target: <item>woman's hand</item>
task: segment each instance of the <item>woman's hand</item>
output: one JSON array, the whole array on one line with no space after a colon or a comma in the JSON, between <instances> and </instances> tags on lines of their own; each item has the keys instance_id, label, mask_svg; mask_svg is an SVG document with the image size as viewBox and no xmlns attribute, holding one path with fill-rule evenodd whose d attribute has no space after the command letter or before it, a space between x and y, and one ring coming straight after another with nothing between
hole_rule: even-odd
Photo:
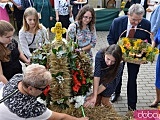
<instances>
[{"instance_id":1,"label":"woman's hand","mask_svg":"<svg viewBox=\"0 0 160 120\"><path fill-rule=\"evenodd\" d=\"M92 92L92 94L86 98L86 102L84 103L84 107L94 107L96 103L97 96L94 96Z\"/></svg>"},{"instance_id":2,"label":"woman's hand","mask_svg":"<svg viewBox=\"0 0 160 120\"><path fill-rule=\"evenodd\" d=\"M80 117L82 118L77 118L77 120L89 120L89 118L87 117Z\"/></svg>"}]
</instances>

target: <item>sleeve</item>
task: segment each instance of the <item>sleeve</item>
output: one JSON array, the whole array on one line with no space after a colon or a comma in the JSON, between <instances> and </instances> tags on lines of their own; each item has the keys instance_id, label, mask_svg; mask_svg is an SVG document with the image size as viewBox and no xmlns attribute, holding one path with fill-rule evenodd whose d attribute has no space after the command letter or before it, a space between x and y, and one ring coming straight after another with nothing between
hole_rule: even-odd
<instances>
[{"instance_id":1,"label":"sleeve","mask_svg":"<svg viewBox=\"0 0 160 120\"><path fill-rule=\"evenodd\" d=\"M73 2L77 0L70 0L70 4L73 5L75 5Z\"/></svg>"},{"instance_id":2,"label":"sleeve","mask_svg":"<svg viewBox=\"0 0 160 120\"><path fill-rule=\"evenodd\" d=\"M54 0L54 7L55 11L58 11L59 9L59 0Z\"/></svg>"},{"instance_id":3,"label":"sleeve","mask_svg":"<svg viewBox=\"0 0 160 120\"><path fill-rule=\"evenodd\" d=\"M157 45L159 45L160 43L160 28L159 28L155 36L154 40Z\"/></svg>"},{"instance_id":4,"label":"sleeve","mask_svg":"<svg viewBox=\"0 0 160 120\"><path fill-rule=\"evenodd\" d=\"M150 33L151 29L151 23L148 21L147 20L148 24L147 23L148 27L147 29ZM150 44L151 44L151 41L150 34L146 33L147 35L147 39Z\"/></svg>"},{"instance_id":5,"label":"sleeve","mask_svg":"<svg viewBox=\"0 0 160 120\"><path fill-rule=\"evenodd\" d=\"M94 73L94 77L101 77L101 62L100 62L102 58L101 57L100 58L101 54L100 52L97 52L95 59L95 64Z\"/></svg>"},{"instance_id":6,"label":"sleeve","mask_svg":"<svg viewBox=\"0 0 160 120\"><path fill-rule=\"evenodd\" d=\"M34 5L33 3L33 5L36 10L38 9L37 6L37 0L33 0Z\"/></svg>"},{"instance_id":7,"label":"sleeve","mask_svg":"<svg viewBox=\"0 0 160 120\"><path fill-rule=\"evenodd\" d=\"M160 6L154 11L159 14L156 15L158 15L155 23L154 24L154 25L151 31L152 32L156 34L156 33L158 29L159 27L160 29L160 13L159 15L160 11Z\"/></svg>"},{"instance_id":8,"label":"sleeve","mask_svg":"<svg viewBox=\"0 0 160 120\"><path fill-rule=\"evenodd\" d=\"M53 113L52 111L47 108L47 110L41 115L35 118L38 120L48 120L51 116Z\"/></svg>"},{"instance_id":9,"label":"sleeve","mask_svg":"<svg viewBox=\"0 0 160 120\"><path fill-rule=\"evenodd\" d=\"M28 41L27 43L26 35L24 31L20 30L19 35L20 44L23 52L29 59L32 55L29 50Z\"/></svg>"},{"instance_id":10,"label":"sleeve","mask_svg":"<svg viewBox=\"0 0 160 120\"><path fill-rule=\"evenodd\" d=\"M54 15L51 4L50 0L48 0L49 12L51 14L49 15L53 17Z\"/></svg>"},{"instance_id":11,"label":"sleeve","mask_svg":"<svg viewBox=\"0 0 160 120\"><path fill-rule=\"evenodd\" d=\"M115 19L114 19L110 27L108 37L107 35L107 40L109 44L110 45L118 43L117 42L115 39L115 35L114 37L115 33L116 27L115 29L116 24Z\"/></svg>"},{"instance_id":12,"label":"sleeve","mask_svg":"<svg viewBox=\"0 0 160 120\"><path fill-rule=\"evenodd\" d=\"M93 35L91 37L91 41L90 45L93 47L95 47L97 39L96 30L95 28L94 31L91 35Z\"/></svg>"}]
</instances>

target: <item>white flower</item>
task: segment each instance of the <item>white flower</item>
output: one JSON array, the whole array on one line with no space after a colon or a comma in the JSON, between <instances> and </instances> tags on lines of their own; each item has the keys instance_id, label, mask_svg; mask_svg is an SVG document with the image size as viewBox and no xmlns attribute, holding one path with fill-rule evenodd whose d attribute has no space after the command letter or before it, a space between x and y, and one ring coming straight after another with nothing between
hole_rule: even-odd
<instances>
[{"instance_id":1,"label":"white flower","mask_svg":"<svg viewBox=\"0 0 160 120\"><path fill-rule=\"evenodd\" d=\"M75 101L75 108L78 108L84 104L85 96L76 96L72 99Z\"/></svg>"},{"instance_id":2,"label":"white flower","mask_svg":"<svg viewBox=\"0 0 160 120\"><path fill-rule=\"evenodd\" d=\"M60 82L58 83L62 83L63 80L64 82L64 78L60 75L55 78Z\"/></svg>"},{"instance_id":3,"label":"white flower","mask_svg":"<svg viewBox=\"0 0 160 120\"><path fill-rule=\"evenodd\" d=\"M56 55L58 59L62 57L62 53L61 55L60 52L56 52Z\"/></svg>"},{"instance_id":4,"label":"white flower","mask_svg":"<svg viewBox=\"0 0 160 120\"><path fill-rule=\"evenodd\" d=\"M64 99L61 99L56 102L59 104L60 104L64 102Z\"/></svg>"},{"instance_id":5,"label":"white flower","mask_svg":"<svg viewBox=\"0 0 160 120\"><path fill-rule=\"evenodd\" d=\"M45 105L46 107L47 103L46 100L44 100L39 97L38 96L37 101Z\"/></svg>"}]
</instances>

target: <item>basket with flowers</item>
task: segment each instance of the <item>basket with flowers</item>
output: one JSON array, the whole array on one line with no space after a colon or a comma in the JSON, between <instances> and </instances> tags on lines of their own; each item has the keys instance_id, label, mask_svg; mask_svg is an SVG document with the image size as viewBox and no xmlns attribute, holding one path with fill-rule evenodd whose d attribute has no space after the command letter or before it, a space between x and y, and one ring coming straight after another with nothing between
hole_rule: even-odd
<instances>
[{"instance_id":1,"label":"basket with flowers","mask_svg":"<svg viewBox=\"0 0 160 120\"><path fill-rule=\"evenodd\" d=\"M154 48L150 45L152 44L149 44L147 40L146 40L139 39L133 38L124 37L119 39L118 43L120 46L122 50L123 56L123 60L127 62L138 64L144 64L150 62L152 63L155 59L156 54L160 53L158 52L160 51L156 48ZM144 29L139 29L142 30Z\"/></svg>"}]
</instances>

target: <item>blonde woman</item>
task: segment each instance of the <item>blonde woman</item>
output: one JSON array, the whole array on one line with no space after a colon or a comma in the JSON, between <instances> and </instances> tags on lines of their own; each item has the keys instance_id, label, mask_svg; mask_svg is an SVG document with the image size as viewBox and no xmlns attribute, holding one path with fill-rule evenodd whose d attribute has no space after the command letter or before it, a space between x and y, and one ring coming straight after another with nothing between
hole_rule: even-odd
<instances>
[{"instance_id":1,"label":"blonde woman","mask_svg":"<svg viewBox=\"0 0 160 120\"><path fill-rule=\"evenodd\" d=\"M23 25L20 31L19 32L19 36L20 44L24 53L28 59L29 58L32 56L32 52L39 47L45 42L49 40L46 39L48 38L47 33L47 29L41 24L39 24L39 20L37 12L35 8L30 7L26 9L24 13L23 20Z\"/></svg>"}]
</instances>

